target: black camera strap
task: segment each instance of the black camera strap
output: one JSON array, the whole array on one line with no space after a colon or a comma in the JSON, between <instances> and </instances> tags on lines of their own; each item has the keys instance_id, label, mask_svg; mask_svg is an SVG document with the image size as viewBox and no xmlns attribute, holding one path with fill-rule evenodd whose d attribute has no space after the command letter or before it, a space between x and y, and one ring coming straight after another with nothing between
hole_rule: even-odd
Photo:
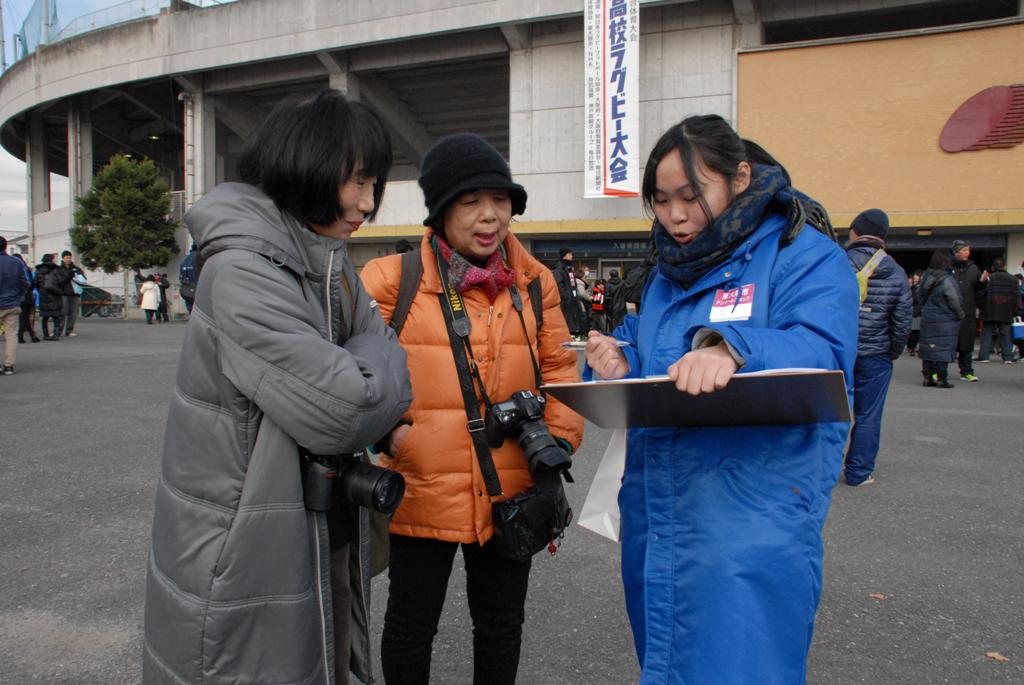
<instances>
[{"instance_id":1,"label":"black camera strap","mask_svg":"<svg viewBox=\"0 0 1024 685\"><path fill-rule=\"evenodd\" d=\"M447 267L435 246L443 292L439 294L440 304L444 316L458 376L468 421L467 425L475 450L488 495L492 497L502 496L503 492L484 431L485 423L481 416L474 386L474 378L479 379L479 370L473 357L469 337L472 323L465 311L463 300L455 287L450 284ZM478 385L485 404L489 409L491 404L481 380Z\"/></svg>"},{"instance_id":2,"label":"black camera strap","mask_svg":"<svg viewBox=\"0 0 1024 685\"><path fill-rule=\"evenodd\" d=\"M489 495L493 497L502 495L500 482L484 431L485 423L480 414L474 382L478 388L486 408L490 411L492 404L487 394L483 380L473 354L470 338L472 323L465 309L464 301L457 289L450 283L448 267L435 244L435 253L443 292L439 294L440 304L444 315L458 375L468 421L467 425L476 451L482 475ZM521 324L531 359L538 393L542 382L541 371L531 344L522 311L523 303L517 288L513 285L508 288Z\"/></svg>"},{"instance_id":3,"label":"black camera strap","mask_svg":"<svg viewBox=\"0 0 1024 685\"><path fill-rule=\"evenodd\" d=\"M531 344L523 313L523 303L518 290L514 284L509 289L513 304L521 324L535 375L535 383L538 393L543 394L541 387L543 385L542 374ZM538 338L541 331L538 330Z\"/></svg>"}]
</instances>

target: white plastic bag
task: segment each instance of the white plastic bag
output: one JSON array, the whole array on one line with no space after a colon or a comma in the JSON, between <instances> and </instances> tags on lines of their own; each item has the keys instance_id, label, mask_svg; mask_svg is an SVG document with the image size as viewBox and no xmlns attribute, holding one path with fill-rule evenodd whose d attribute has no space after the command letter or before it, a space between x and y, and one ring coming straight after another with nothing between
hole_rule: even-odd
<instances>
[{"instance_id":1,"label":"white plastic bag","mask_svg":"<svg viewBox=\"0 0 1024 685\"><path fill-rule=\"evenodd\" d=\"M620 516L617 500L625 465L627 429L617 429L613 433L599 465L580 514L578 522L580 526L614 541L619 542Z\"/></svg>"}]
</instances>

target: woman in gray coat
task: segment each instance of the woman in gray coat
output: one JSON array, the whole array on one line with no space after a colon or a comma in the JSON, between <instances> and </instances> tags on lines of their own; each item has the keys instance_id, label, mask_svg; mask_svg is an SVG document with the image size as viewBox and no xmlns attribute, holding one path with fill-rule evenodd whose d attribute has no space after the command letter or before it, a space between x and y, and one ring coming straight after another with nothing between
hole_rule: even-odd
<instances>
[{"instance_id":1,"label":"woman in gray coat","mask_svg":"<svg viewBox=\"0 0 1024 685\"><path fill-rule=\"evenodd\" d=\"M920 296L922 304L921 325L918 347L925 387L954 388L948 381L948 364L956 358L960 321L964 316L960 290L956 280L952 274L952 258L949 250L936 250L932 256L929 265L920 282Z\"/></svg>"},{"instance_id":2,"label":"woman in gray coat","mask_svg":"<svg viewBox=\"0 0 1024 685\"><path fill-rule=\"evenodd\" d=\"M326 514L306 507L303 477L315 461L355 453L390 432L411 401L405 354L363 288L346 254L345 240L376 212L391 163L391 144L381 119L362 104L347 102L338 91L325 91L315 98L284 102L272 112L242 150L240 170L244 183L225 183L205 195L186 216L203 270L181 355L175 392L170 408L156 500L146 599L143 683L346 684L349 670L368 682L368 511L349 505L339 526L333 516L329 540Z\"/></svg>"}]
</instances>

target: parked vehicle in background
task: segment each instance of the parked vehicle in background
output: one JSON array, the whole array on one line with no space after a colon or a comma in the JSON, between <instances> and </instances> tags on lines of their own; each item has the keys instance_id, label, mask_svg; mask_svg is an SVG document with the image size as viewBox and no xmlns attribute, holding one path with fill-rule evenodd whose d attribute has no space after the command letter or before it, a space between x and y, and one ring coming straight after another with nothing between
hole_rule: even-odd
<instances>
[{"instance_id":1,"label":"parked vehicle in background","mask_svg":"<svg viewBox=\"0 0 1024 685\"><path fill-rule=\"evenodd\" d=\"M124 309L124 299L122 295L112 293L104 289L94 286L84 285L82 288L80 313L82 317L88 317L94 314L102 318L122 316Z\"/></svg>"}]
</instances>

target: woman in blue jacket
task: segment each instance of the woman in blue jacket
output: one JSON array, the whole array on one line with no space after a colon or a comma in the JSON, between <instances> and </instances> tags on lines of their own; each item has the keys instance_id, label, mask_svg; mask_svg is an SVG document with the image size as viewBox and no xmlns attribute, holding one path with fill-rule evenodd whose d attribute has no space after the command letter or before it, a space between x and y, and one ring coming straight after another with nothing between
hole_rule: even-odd
<instances>
[{"instance_id":1,"label":"woman in blue jacket","mask_svg":"<svg viewBox=\"0 0 1024 685\"><path fill-rule=\"evenodd\" d=\"M644 685L765 685L805 683L806 662L821 585L822 528L842 462L848 423L631 430L620 497L623 581ZM664 133L649 157L643 182L644 206L658 218L653 230L658 249L657 272L648 285L639 317L629 317L612 335L630 345L618 348L613 338L591 331L587 347L587 364L605 379L669 373L679 390L695 395L722 389L736 372L789 367L844 370L849 385L856 354L859 292L844 252L824 234L804 226L799 194L789 184L781 167L749 163L743 142L720 116L690 117Z\"/></svg>"}]
</instances>

